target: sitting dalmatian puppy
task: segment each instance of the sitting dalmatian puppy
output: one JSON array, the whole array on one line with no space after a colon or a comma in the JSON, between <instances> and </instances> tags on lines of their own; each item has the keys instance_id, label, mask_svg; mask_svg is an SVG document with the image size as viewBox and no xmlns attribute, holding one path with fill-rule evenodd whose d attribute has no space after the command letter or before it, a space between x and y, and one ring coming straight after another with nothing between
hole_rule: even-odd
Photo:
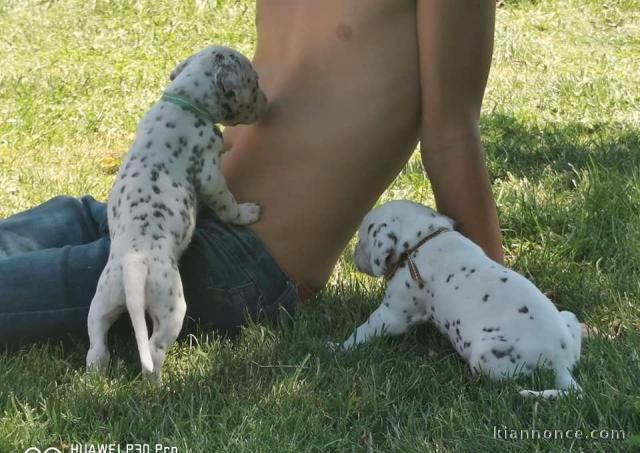
<instances>
[{"instance_id":1,"label":"sitting dalmatian puppy","mask_svg":"<svg viewBox=\"0 0 640 453\"><path fill-rule=\"evenodd\" d=\"M214 123L229 125L254 123L267 109L267 98L258 86L258 77L251 64L244 56L227 47L211 46L185 60L171 74L171 82L161 99L147 112L139 125L136 138L119 171L108 201L108 219L111 241L110 257L99 279L96 293L91 303L88 319L90 346L86 360L88 369L102 369L108 365L107 332L114 321L127 309L131 318L144 374L157 383L161 383L161 369L167 352L181 330L186 310L186 305L177 263L192 238L198 205L208 205L224 221L240 225L250 224L259 218L259 206L252 203L238 204L228 188L220 167L221 158L224 151L222 135ZM153 333L149 339L144 312L149 314L153 324Z\"/></svg>"},{"instance_id":2,"label":"sitting dalmatian puppy","mask_svg":"<svg viewBox=\"0 0 640 453\"><path fill-rule=\"evenodd\" d=\"M538 391L522 390L521 395L548 398L566 395L571 390L581 393L581 388L572 377L571 370L579 359L581 346L581 327L575 315L567 311L560 311L526 278L489 259L480 247L454 230L454 222L425 206L407 201L393 201L376 208L365 217L359 229L359 240L355 252L355 263L359 271L375 276L387 276L388 284L383 302L370 316L340 347L345 350L383 334L397 335L405 332L413 325L420 322L431 322L446 336L474 373L481 373L495 380L529 374L538 366L554 370L557 389Z\"/></svg>"}]
</instances>

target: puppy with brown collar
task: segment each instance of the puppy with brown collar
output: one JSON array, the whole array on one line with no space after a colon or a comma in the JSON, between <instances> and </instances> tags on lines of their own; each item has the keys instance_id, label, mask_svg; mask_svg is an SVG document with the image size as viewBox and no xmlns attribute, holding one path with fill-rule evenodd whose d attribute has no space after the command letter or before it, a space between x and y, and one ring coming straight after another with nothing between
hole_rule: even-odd
<instances>
[{"instance_id":1,"label":"puppy with brown collar","mask_svg":"<svg viewBox=\"0 0 640 453\"><path fill-rule=\"evenodd\" d=\"M431 322L446 336L459 354L469 365L473 373L481 373L497 380L529 374L538 366L554 370L557 388L543 391L522 390L521 395L548 398L566 395L570 391L582 392L571 373L580 356L581 342L581 327L575 315L567 311L560 312L527 278L489 259L481 248L454 230L454 221L425 206L408 201L392 201L372 210L364 219L359 229L359 239L355 253L355 262L358 270L373 276L387 276L388 282L383 302L370 316L341 346L344 351L380 335L400 335L417 323Z\"/></svg>"}]
</instances>

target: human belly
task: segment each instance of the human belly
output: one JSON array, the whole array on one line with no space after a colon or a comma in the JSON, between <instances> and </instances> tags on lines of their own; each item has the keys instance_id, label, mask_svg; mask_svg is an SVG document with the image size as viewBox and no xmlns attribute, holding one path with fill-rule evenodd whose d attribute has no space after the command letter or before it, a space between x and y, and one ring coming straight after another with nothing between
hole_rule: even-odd
<instances>
[{"instance_id":1,"label":"human belly","mask_svg":"<svg viewBox=\"0 0 640 453\"><path fill-rule=\"evenodd\" d=\"M231 190L240 201L253 201L262 205L262 218L250 228L261 238L284 270L299 284L318 290L325 284L337 259L364 215L404 165L416 144L419 119L419 87L416 51L389 51L389 55L373 55L363 52L328 55L316 54L317 59L304 61L289 68L272 69L256 61L262 86L270 100L270 109L265 118L255 125L235 127L224 132L232 150L224 157L223 168Z\"/></svg>"}]
</instances>

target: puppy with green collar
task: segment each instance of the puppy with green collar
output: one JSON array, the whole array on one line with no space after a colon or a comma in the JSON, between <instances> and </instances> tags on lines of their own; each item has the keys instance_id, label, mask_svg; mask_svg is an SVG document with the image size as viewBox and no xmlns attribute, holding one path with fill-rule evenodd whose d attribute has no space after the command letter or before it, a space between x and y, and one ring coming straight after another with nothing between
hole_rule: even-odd
<instances>
[{"instance_id":1,"label":"puppy with green collar","mask_svg":"<svg viewBox=\"0 0 640 453\"><path fill-rule=\"evenodd\" d=\"M135 140L120 168L108 200L108 220L111 242L109 259L100 277L95 295L91 303L88 319L90 346L86 360L88 369L102 369L108 365L107 333L113 322L127 309L131 318L144 374L159 383L165 355L181 330L186 310L186 305L177 263L193 236L198 205L208 205L224 221L243 226L257 221L260 213L259 206L253 203L237 203L227 186L220 165L224 147L221 133L215 123L228 125L247 124L257 121L267 108L267 98L258 85L258 76L248 59L232 49L219 46L211 46L192 56L177 66L171 75L171 82L161 99L146 113L140 122ZM146 311L153 323L153 333L149 339L145 316Z\"/></svg>"}]
</instances>

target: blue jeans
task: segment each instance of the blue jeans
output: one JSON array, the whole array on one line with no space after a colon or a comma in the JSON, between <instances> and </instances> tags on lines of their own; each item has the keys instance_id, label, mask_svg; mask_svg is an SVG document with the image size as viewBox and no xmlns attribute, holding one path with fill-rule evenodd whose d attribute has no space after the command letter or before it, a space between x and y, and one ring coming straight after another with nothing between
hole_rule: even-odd
<instances>
[{"instance_id":1,"label":"blue jeans","mask_svg":"<svg viewBox=\"0 0 640 453\"><path fill-rule=\"evenodd\" d=\"M105 205L88 196L77 198L60 196L34 208L0 221L0 345L49 338L61 338L69 334L86 336L86 323L89 306L96 289L98 279L107 261L110 243ZM205 211L199 216L193 239L179 264L187 305L186 331L196 327L234 335L248 319L256 321L290 319L294 314L298 299L295 285L281 269L258 238L247 228L224 224L210 211Z\"/></svg>"}]
</instances>

